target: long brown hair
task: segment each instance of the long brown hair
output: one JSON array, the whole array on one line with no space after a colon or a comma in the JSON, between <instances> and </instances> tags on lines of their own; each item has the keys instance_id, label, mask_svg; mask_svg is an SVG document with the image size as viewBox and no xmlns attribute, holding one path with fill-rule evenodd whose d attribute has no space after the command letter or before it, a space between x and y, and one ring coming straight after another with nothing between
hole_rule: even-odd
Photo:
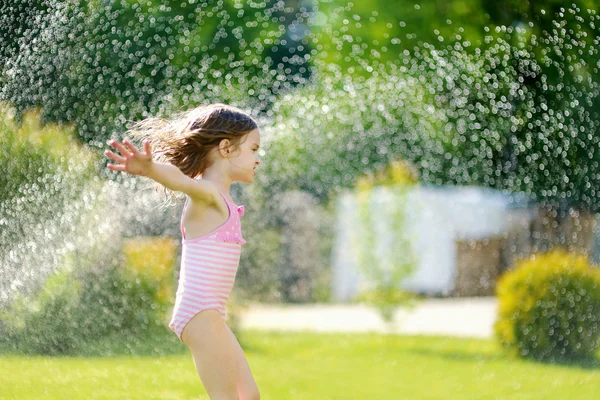
<instances>
[{"instance_id":1,"label":"long brown hair","mask_svg":"<svg viewBox=\"0 0 600 400\"><path fill-rule=\"evenodd\" d=\"M150 142L155 160L169 163L176 166L186 175L192 178L198 177L209 165L209 152L216 147L224 139L228 139L233 152L238 149L242 138L248 133L258 127L253 118L245 112L233 106L218 103L205 106L201 106L177 115L173 119L149 118L136 123L126 132L126 136L141 140L146 138Z\"/></svg>"}]
</instances>

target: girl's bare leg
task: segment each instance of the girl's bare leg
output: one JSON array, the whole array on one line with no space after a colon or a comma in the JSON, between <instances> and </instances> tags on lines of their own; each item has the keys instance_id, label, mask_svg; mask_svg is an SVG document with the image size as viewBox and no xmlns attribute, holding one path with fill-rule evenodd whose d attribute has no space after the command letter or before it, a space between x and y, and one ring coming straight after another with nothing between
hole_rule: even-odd
<instances>
[{"instance_id":1,"label":"girl's bare leg","mask_svg":"<svg viewBox=\"0 0 600 400\"><path fill-rule=\"evenodd\" d=\"M230 335L233 346L234 344L236 362L237 374L236 376L239 400L260 400L260 395L259 390L251 372L248 362L242 349L237 339L226 323L225 326Z\"/></svg>"},{"instance_id":2,"label":"girl's bare leg","mask_svg":"<svg viewBox=\"0 0 600 400\"><path fill-rule=\"evenodd\" d=\"M203 385L211 400L239 400L237 385L237 363L239 359L238 351L232 341L230 332L217 310L205 310L195 315L188 323L182 333L182 341L188 345L192 354L197 371Z\"/></svg>"}]
</instances>

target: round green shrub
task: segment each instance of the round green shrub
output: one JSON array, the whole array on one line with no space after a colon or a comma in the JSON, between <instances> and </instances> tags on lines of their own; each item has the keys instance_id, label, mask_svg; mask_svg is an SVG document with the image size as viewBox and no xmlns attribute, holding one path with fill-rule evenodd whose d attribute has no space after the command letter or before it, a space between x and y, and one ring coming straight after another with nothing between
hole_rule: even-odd
<instances>
[{"instance_id":1,"label":"round green shrub","mask_svg":"<svg viewBox=\"0 0 600 400\"><path fill-rule=\"evenodd\" d=\"M149 328L164 324L164 316L155 301L153 289L139 279L127 273L116 262L104 264L91 264L82 270L66 268L55 272L46 280L40 291L32 296L19 296L5 309L0 311L0 319L4 322L0 329L0 333L12 349L21 353L42 354L46 355L69 354L87 346L89 342L113 334L137 334Z\"/></svg>"},{"instance_id":2,"label":"round green shrub","mask_svg":"<svg viewBox=\"0 0 600 400\"><path fill-rule=\"evenodd\" d=\"M504 346L524 357L545 360L592 357L600 345L600 270L590 266L587 256L568 253L562 250L554 250L544 254L538 254L517 264L516 268L504 274L498 281L497 292L499 303L499 317L494 327L496 335Z\"/></svg>"}]
</instances>

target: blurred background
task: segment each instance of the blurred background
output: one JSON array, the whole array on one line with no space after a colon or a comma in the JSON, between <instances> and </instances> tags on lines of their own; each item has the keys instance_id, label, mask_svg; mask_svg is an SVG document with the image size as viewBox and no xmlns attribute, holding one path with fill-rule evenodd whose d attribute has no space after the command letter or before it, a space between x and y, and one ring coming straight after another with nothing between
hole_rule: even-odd
<instances>
[{"instance_id":1,"label":"blurred background","mask_svg":"<svg viewBox=\"0 0 600 400\"><path fill-rule=\"evenodd\" d=\"M150 182L106 171L103 154L108 138L122 138L129 123L151 116L169 117L198 105L222 101L245 109L259 121L262 135L261 162L253 185L233 185L232 198L247 209L242 221L245 243L231 303L231 325L251 304L367 304L378 309L385 320L390 320L396 307L433 298L496 297L498 280L521 262L557 249L593 268L600 262L600 173L599 20L597 0L451 0L405 1L363 0L215 1L122 0L60 1L23 0L1 3L0 15L0 331L13 348L47 354L68 353L112 332L134 332L166 324L173 303L179 264L179 217L183 202L167 196ZM596 309L590 323L592 337L598 337ZM599 299L598 286L582 295Z\"/></svg>"}]
</instances>

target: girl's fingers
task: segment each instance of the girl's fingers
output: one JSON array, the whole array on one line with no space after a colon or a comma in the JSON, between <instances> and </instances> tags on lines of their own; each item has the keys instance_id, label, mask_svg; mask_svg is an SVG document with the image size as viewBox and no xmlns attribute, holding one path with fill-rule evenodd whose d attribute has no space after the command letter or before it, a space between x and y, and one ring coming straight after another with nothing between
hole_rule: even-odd
<instances>
[{"instance_id":1,"label":"girl's fingers","mask_svg":"<svg viewBox=\"0 0 600 400\"><path fill-rule=\"evenodd\" d=\"M144 140L144 148L146 155L150 157L151 155L151 149L150 144L148 140Z\"/></svg>"},{"instance_id":2,"label":"girl's fingers","mask_svg":"<svg viewBox=\"0 0 600 400\"><path fill-rule=\"evenodd\" d=\"M139 154L139 153L136 147L131 144L128 139L124 139L123 142L131 151L134 156L138 156Z\"/></svg>"},{"instance_id":3,"label":"girl's fingers","mask_svg":"<svg viewBox=\"0 0 600 400\"><path fill-rule=\"evenodd\" d=\"M115 171L126 171L126 167L125 165L121 165L107 164L107 168L108 168Z\"/></svg>"},{"instance_id":4,"label":"girl's fingers","mask_svg":"<svg viewBox=\"0 0 600 400\"><path fill-rule=\"evenodd\" d=\"M106 150L105 153L106 156L112 160L121 163L125 163L127 158L119 156L109 150Z\"/></svg>"},{"instance_id":5,"label":"girl's fingers","mask_svg":"<svg viewBox=\"0 0 600 400\"><path fill-rule=\"evenodd\" d=\"M125 147L118 142L116 141L112 141L111 140L110 145L115 148L122 154L126 157L128 157L128 158L133 156Z\"/></svg>"}]
</instances>

